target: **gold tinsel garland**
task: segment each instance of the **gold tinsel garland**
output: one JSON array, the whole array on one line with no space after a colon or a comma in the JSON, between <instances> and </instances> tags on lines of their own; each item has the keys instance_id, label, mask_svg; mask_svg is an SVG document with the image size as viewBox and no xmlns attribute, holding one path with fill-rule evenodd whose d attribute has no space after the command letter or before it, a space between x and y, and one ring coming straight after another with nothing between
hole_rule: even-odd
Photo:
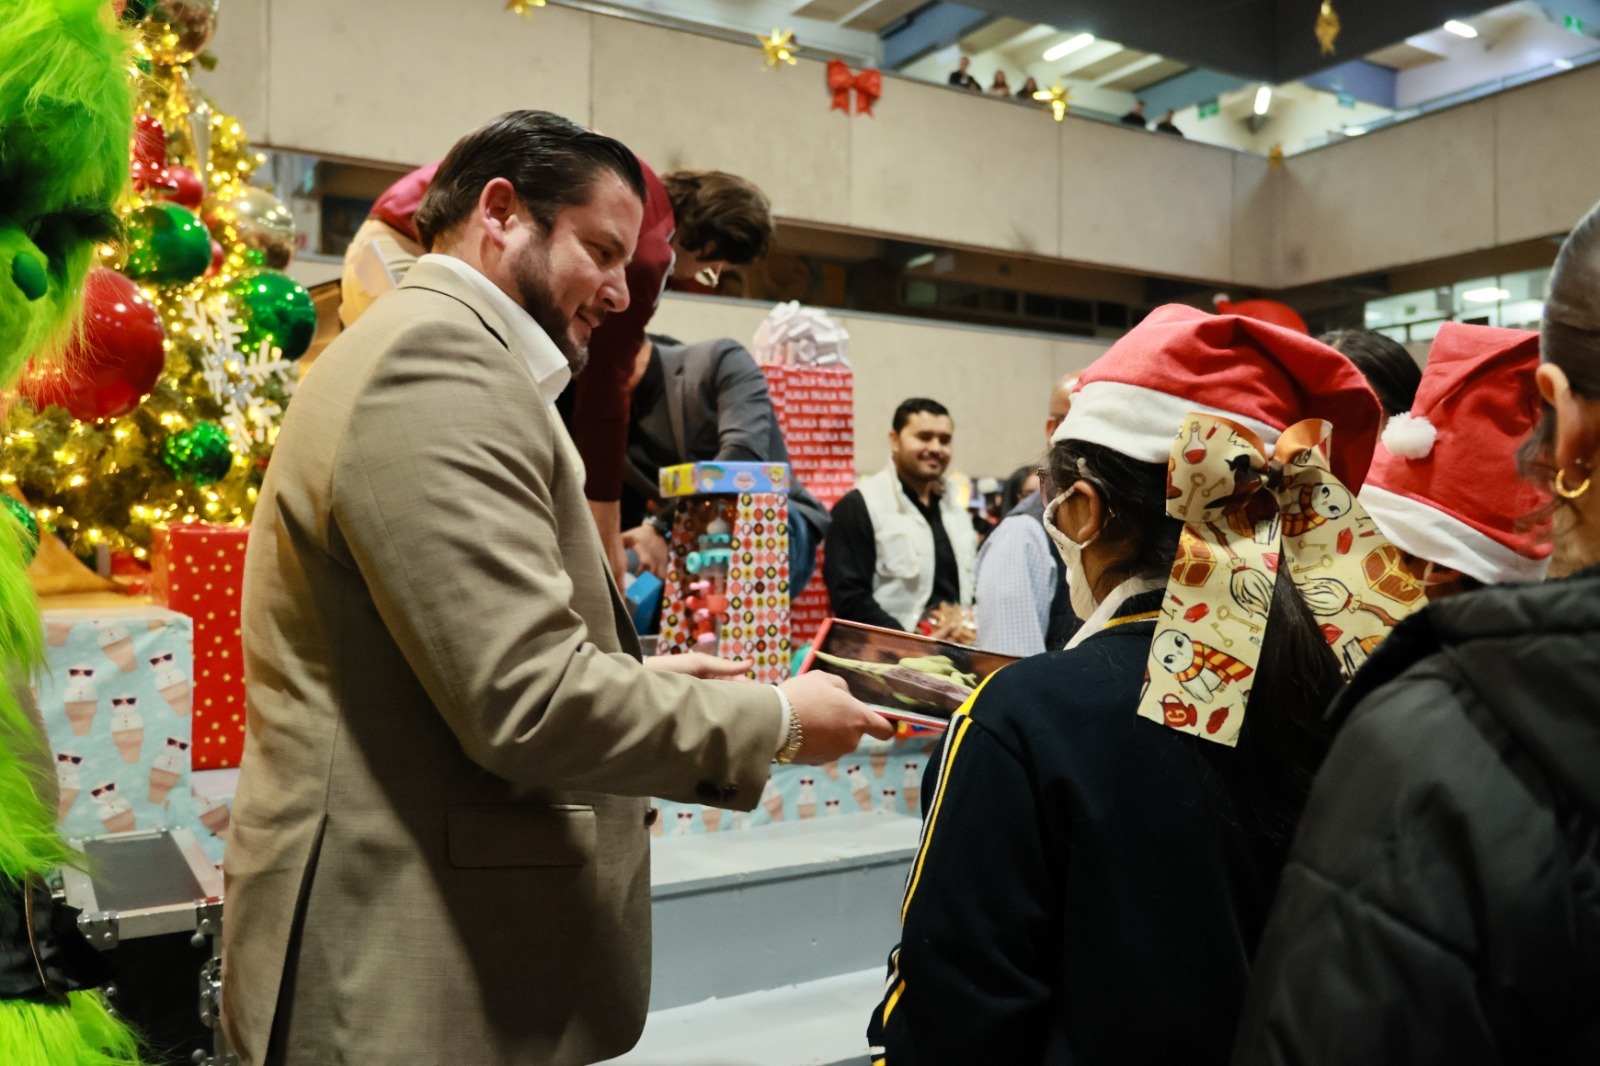
<instances>
[{"instance_id":1,"label":"gold tinsel garland","mask_svg":"<svg viewBox=\"0 0 1600 1066\"><path fill-rule=\"evenodd\" d=\"M241 524L249 522L275 434L275 426L243 453L235 443L232 467L221 480L204 486L178 480L160 463L162 442L202 420L221 421L225 412L205 380L205 344L185 305L194 302L225 305L218 309L231 318L227 288L240 273L256 265L247 246L234 242L217 273L185 285L139 286L161 316L165 330L166 366L152 393L127 416L96 422L80 422L58 407L36 412L26 400L13 397L0 441L0 484L19 488L36 510L43 528L60 533L79 556L103 546L146 558L152 525L189 520ZM141 109L161 120L167 132L169 161L192 168L202 179L208 202L225 198L245 183L266 158L251 148L239 122L191 93L186 66L154 64L147 49L140 49L137 76ZM280 381L257 385L258 394L281 407L288 399ZM121 266L123 250L107 245L101 249L101 266ZM122 206L124 216L148 200L129 195Z\"/></svg>"}]
</instances>

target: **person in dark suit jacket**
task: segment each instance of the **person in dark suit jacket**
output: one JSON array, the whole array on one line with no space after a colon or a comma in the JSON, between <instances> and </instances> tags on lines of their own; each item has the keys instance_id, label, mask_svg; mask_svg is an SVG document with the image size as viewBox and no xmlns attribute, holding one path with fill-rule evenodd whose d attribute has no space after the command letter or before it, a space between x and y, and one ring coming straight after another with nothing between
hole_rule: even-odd
<instances>
[{"instance_id":1,"label":"person in dark suit jacket","mask_svg":"<svg viewBox=\"0 0 1600 1066\"><path fill-rule=\"evenodd\" d=\"M789 455L763 373L748 350L727 338L686 345L667 337L647 336L634 370L623 506L624 542L654 574L665 574L672 508L660 507L649 514L650 504L659 504L658 474L661 467L692 462L789 462ZM794 476L790 492L789 533L791 598L803 592L815 569L817 548L830 523L827 509Z\"/></svg>"}]
</instances>

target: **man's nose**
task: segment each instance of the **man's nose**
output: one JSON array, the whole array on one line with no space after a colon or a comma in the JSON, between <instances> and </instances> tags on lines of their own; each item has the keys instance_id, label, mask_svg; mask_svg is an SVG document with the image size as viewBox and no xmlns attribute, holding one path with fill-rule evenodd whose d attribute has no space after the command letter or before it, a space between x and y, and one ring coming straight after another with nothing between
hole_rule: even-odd
<instances>
[{"instance_id":1,"label":"man's nose","mask_svg":"<svg viewBox=\"0 0 1600 1066\"><path fill-rule=\"evenodd\" d=\"M629 306L630 300L624 267L619 267L609 272L600 292L600 298L611 313L620 313Z\"/></svg>"}]
</instances>

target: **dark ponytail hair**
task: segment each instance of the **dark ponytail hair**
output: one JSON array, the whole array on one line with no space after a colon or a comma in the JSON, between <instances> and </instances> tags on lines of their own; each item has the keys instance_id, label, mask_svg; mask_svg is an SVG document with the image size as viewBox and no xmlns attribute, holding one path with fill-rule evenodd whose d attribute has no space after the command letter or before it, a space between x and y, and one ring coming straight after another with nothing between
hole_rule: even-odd
<instances>
[{"instance_id":1,"label":"dark ponytail hair","mask_svg":"<svg viewBox=\"0 0 1600 1066\"><path fill-rule=\"evenodd\" d=\"M1242 821L1270 849L1286 848L1329 739L1323 712L1344 683L1339 664L1288 573L1277 579L1246 718L1237 749ZM1183 524L1166 513L1167 465L1136 460L1103 445L1066 439L1053 445L1046 462L1047 496L1053 496L1080 479L1096 486L1108 513L1096 542L1117 553L1094 590L1099 599L1128 578L1168 576L1177 553Z\"/></svg>"}]
</instances>

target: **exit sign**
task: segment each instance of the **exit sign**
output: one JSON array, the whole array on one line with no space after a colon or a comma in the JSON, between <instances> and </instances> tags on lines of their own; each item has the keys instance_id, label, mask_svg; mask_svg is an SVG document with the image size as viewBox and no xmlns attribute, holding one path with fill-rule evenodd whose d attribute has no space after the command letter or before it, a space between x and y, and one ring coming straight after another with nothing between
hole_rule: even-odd
<instances>
[{"instance_id":1,"label":"exit sign","mask_svg":"<svg viewBox=\"0 0 1600 1066\"><path fill-rule=\"evenodd\" d=\"M1337 96L1337 102L1339 107L1347 109L1355 109L1357 105L1357 99L1353 94L1346 92L1340 92Z\"/></svg>"},{"instance_id":2,"label":"exit sign","mask_svg":"<svg viewBox=\"0 0 1600 1066\"><path fill-rule=\"evenodd\" d=\"M1219 102L1217 98L1212 99L1200 102L1197 106L1197 110L1198 118L1203 119L1214 117L1219 114Z\"/></svg>"},{"instance_id":3,"label":"exit sign","mask_svg":"<svg viewBox=\"0 0 1600 1066\"><path fill-rule=\"evenodd\" d=\"M1585 26L1583 20L1577 16L1569 14L1564 16L1564 26L1567 31L1575 34L1582 35L1585 33Z\"/></svg>"}]
</instances>

